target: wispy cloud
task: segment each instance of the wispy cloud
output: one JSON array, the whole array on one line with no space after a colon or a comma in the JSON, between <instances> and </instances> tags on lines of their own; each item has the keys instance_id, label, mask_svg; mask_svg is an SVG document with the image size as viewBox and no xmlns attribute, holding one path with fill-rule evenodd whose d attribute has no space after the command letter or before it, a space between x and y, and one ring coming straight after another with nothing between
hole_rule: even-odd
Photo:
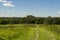
<instances>
[{"instance_id":1,"label":"wispy cloud","mask_svg":"<svg viewBox=\"0 0 60 40\"><path fill-rule=\"evenodd\" d=\"M4 7L15 7L15 6L12 1L2 0L0 0L0 1Z\"/></svg>"},{"instance_id":2,"label":"wispy cloud","mask_svg":"<svg viewBox=\"0 0 60 40\"><path fill-rule=\"evenodd\" d=\"M11 3L4 3L3 6L8 7L14 7L16 6Z\"/></svg>"},{"instance_id":3,"label":"wispy cloud","mask_svg":"<svg viewBox=\"0 0 60 40\"><path fill-rule=\"evenodd\" d=\"M7 0L0 0L0 2L7 2Z\"/></svg>"},{"instance_id":4,"label":"wispy cloud","mask_svg":"<svg viewBox=\"0 0 60 40\"><path fill-rule=\"evenodd\" d=\"M57 14L60 14L60 12L57 12Z\"/></svg>"},{"instance_id":5,"label":"wispy cloud","mask_svg":"<svg viewBox=\"0 0 60 40\"><path fill-rule=\"evenodd\" d=\"M57 4L58 3L54 3L55 7Z\"/></svg>"}]
</instances>

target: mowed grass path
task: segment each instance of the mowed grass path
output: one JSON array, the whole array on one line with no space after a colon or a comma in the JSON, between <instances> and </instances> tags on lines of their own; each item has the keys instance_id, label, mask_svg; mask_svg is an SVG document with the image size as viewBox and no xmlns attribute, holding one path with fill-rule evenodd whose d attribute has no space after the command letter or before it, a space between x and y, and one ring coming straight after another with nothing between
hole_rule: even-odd
<instances>
[{"instance_id":1,"label":"mowed grass path","mask_svg":"<svg viewBox=\"0 0 60 40\"><path fill-rule=\"evenodd\" d=\"M0 25L0 40L60 40L60 25L40 25L28 24L14 24L16 25L13 24L11 25Z\"/></svg>"}]
</instances>

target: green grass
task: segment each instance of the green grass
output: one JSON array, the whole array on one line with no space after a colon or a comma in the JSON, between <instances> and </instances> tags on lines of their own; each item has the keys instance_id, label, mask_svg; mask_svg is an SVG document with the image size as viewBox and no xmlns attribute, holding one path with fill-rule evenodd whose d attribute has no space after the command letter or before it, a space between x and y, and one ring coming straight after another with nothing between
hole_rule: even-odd
<instances>
[{"instance_id":1,"label":"green grass","mask_svg":"<svg viewBox=\"0 0 60 40\"><path fill-rule=\"evenodd\" d=\"M0 25L0 40L35 40L37 38L37 40L60 40L60 25L42 25L40 24L38 28L37 25L33 24L9 24L7 25ZM38 38L36 36L38 33ZM37 33L37 31L38 31L38 32Z\"/></svg>"}]
</instances>

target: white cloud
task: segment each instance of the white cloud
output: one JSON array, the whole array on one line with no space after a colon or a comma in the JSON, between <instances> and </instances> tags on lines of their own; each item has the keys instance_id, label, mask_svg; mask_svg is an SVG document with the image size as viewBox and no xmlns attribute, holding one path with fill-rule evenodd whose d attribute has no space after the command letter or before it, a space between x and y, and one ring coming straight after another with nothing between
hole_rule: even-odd
<instances>
[{"instance_id":1,"label":"white cloud","mask_svg":"<svg viewBox=\"0 0 60 40\"><path fill-rule=\"evenodd\" d=\"M16 6L11 3L4 3L3 6L8 7L14 7Z\"/></svg>"},{"instance_id":2,"label":"white cloud","mask_svg":"<svg viewBox=\"0 0 60 40\"><path fill-rule=\"evenodd\" d=\"M0 0L0 1L4 7L15 7L14 3L13 5L12 3L14 2L5 0Z\"/></svg>"},{"instance_id":3,"label":"white cloud","mask_svg":"<svg viewBox=\"0 0 60 40\"><path fill-rule=\"evenodd\" d=\"M0 2L7 2L7 0L0 0Z\"/></svg>"}]
</instances>

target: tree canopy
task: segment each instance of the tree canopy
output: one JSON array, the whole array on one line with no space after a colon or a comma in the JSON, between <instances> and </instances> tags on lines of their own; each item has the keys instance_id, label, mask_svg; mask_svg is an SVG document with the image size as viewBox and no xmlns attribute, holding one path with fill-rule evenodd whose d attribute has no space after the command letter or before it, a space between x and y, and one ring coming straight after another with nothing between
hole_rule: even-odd
<instances>
[{"instance_id":1,"label":"tree canopy","mask_svg":"<svg viewBox=\"0 0 60 40\"><path fill-rule=\"evenodd\" d=\"M0 17L0 24L51 24L49 25L54 24L60 24L60 17L49 17L51 16L45 17L36 17L32 15L28 15L25 17Z\"/></svg>"}]
</instances>

